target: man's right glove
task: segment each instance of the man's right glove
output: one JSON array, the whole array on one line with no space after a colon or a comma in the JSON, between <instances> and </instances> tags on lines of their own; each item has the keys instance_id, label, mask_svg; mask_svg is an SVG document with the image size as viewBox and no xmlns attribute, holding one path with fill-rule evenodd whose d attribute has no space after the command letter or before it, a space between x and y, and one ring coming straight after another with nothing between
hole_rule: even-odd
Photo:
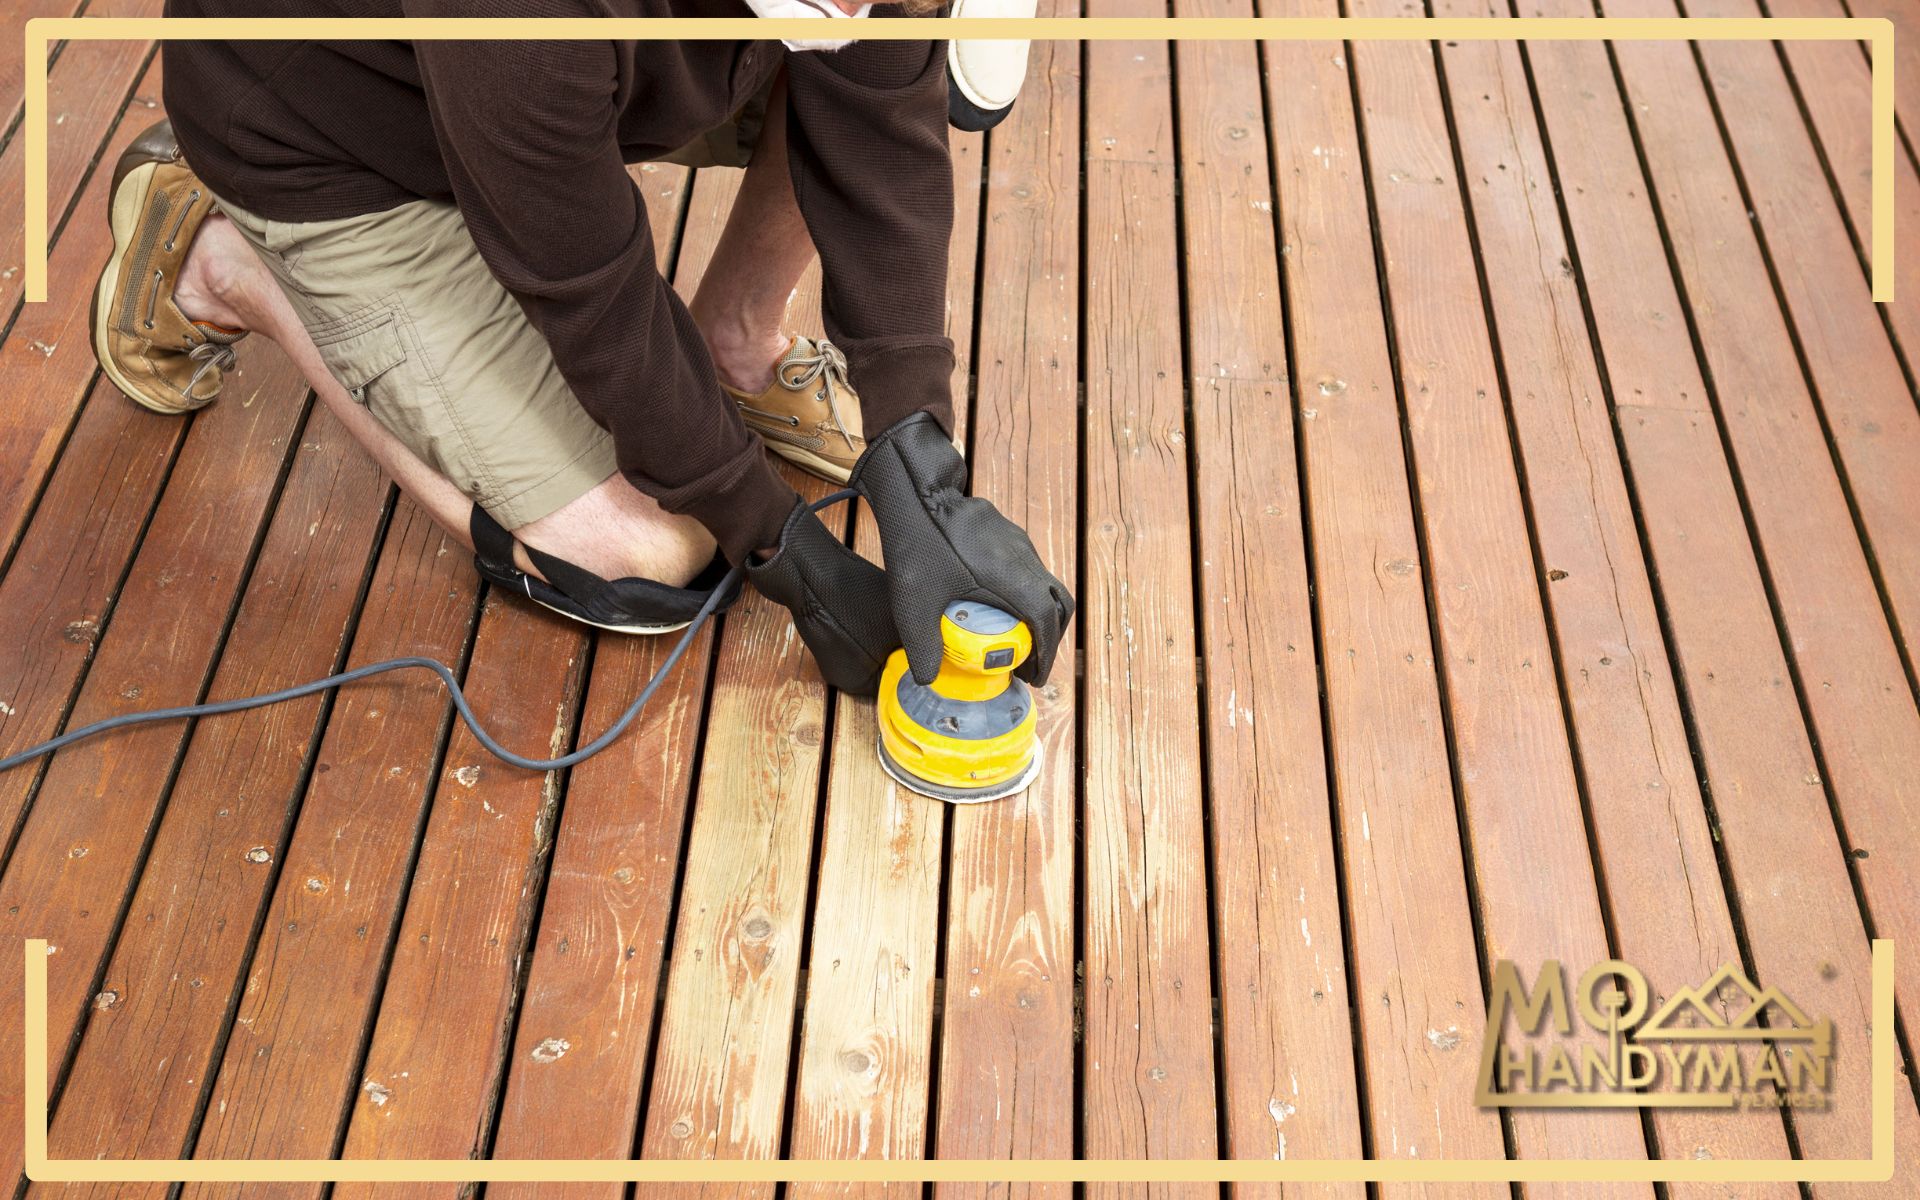
<instances>
[{"instance_id":1,"label":"man's right glove","mask_svg":"<svg viewBox=\"0 0 1920 1200\"><path fill-rule=\"evenodd\" d=\"M899 643L889 605L887 581L879 567L852 551L830 532L803 499L797 503L783 526L777 553L763 562L748 561L747 576L759 591L790 610L797 629L829 685L858 696L873 697L887 657Z\"/></svg>"},{"instance_id":2,"label":"man's right glove","mask_svg":"<svg viewBox=\"0 0 1920 1200\"><path fill-rule=\"evenodd\" d=\"M967 465L932 415L921 411L893 425L873 439L852 472L850 483L869 502L879 527L894 620L914 678L923 685L934 681L944 653L940 620L947 606L958 599L990 603L1026 623L1032 636L1033 655L1015 672L1035 686L1044 683L1075 603L1066 586L1046 570L1027 534L986 500L966 495Z\"/></svg>"}]
</instances>

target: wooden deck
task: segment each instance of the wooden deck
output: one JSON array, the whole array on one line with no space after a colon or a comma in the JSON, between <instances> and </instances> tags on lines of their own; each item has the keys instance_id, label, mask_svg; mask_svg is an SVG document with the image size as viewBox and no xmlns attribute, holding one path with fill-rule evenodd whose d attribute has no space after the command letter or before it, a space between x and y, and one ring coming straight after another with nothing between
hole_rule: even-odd
<instances>
[{"instance_id":1,"label":"wooden deck","mask_svg":"<svg viewBox=\"0 0 1920 1200\"><path fill-rule=\"evenodd\" d=\"M827 694L781 610L752 595L702 639L632 735L568 775L503 768L456 725L436 682L409 676L251 714L103 737L0 780L0 1078L19 1061L19 938L50 938L55 1157L1760 1157L1868 1155L1868 936L1897 941L1902 1061L1920 1032L1920 417L1913 376L1920 354L1920 5L1893 0L1772 0L1767 13L1900 18L1899 304L1876 309L1866 287L1868 60L1855 44L1042 44L1014 118L988 137L959 137L950 314L976 489L1025 525L1082 606L1042 710L1047 772L1022 800L953 810L893 789L874 762L872 706ZM392 491L271 346L252 342L226 398L188 420L147 414L95 374L85 306L106 247L104 164L157 113L161 68L148 45L68 45L51 72L52 299L22 306L18 225L0 228L0 751L118 712L256 692L403 652L448 659L503 742L559 752L606 727L668 648L659 640L598 637L477 584L468 560ZM1671 990L1736 961L1839 1029L1830 1112L1491 1113L1472 1101L1491 964L1617 957ZM733 175L638 169L676 286L690 293L726 214ZM5 208L20 199L18 16L73 11L74 0L14 0L1 88ZM1910 1067L1896 1095L1900 1181L1812 1188L1816 1196L1913 1196L1920 1138ZM19 1178L21 1098L0 1087L0 1178ZM1794 1186L1666 1189L1674 1197L1795 1197ZM1244 15L1249 0L1174 0L1176 15ZM1262 0L1261 13L1333 15L1335 0ZM1687 15L1754 16L1756 0L1693 0ZM1591 15L1587 0L1526 0L1517 14ZM1525 1189L1528 1195L1654 1196L1622 1185ZM89 14L153 14L159 0L92 0ZM1608 15L1671 15L1671 0L1614 0ZM1408 0L1351 0L1352 15L1417 14ZM1087 0L1091 15L1158 15L1160 5ZM1433 0L1438 16L1508 10Z\"/></svg>"}]
</instances>

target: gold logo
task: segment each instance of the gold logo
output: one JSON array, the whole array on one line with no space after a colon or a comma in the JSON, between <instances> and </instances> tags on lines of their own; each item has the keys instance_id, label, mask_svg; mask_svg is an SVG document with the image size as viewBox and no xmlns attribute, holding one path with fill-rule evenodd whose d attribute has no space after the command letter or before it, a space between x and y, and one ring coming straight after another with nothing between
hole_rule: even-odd
<instances>
[{"instance_id":1,"label":"gold logo","mask_svg":"<svg viewBox=\"0 0 1920 1200\"><path fill-rule=\"evenodd\" d=\"M1815 1021L1776 988L1760 988L1735 964L1724 965L1699 987L1682 988L1658 1006L1643 973L1626 962L1607 960L1590 967L1573 985L1570 1000L1567 976L1557 960L1545 963L1530 991L1513 963L1503 960L1495 966L1475 1101L1482 1108L1706 1107L1788 1107L1819 1110L1827 1108L1833 1041L1832 1018ZM1511 1015L1514 1039L1504 1041Z\"/></svg>"}]
</instances>

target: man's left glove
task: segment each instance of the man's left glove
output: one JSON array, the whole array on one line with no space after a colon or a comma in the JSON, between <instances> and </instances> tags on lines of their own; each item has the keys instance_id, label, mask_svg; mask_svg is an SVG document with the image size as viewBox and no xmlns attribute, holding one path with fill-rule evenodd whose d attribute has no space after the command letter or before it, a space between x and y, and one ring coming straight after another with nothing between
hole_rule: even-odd
<instances>
[{"instance_id":1,"label":"man's left glove","mask_svg":"<svg viewBox=\"0 0 1920 1200\"><path fill-rule=\"evenodd\" d=\"M899 643L889 605L887 581L880 568L852 551L828 530L804 500L797 502L783 527L777 553L762 562L749 562L746 575L760 592L789 609L799 633L813 655L825 681L837 689L867 698L875 695L885 661Z\"/></svg>"},{"instance_id":2,"label":"man's left glove","mask_svg":"<svg viewBox=\"0 0 1920 1200\"><path fill-rule=\"evenodd\" d=\"M921 411L897 423L872 440L851 474L850 484L869 502L879 527L894 620L915 680L928 685L937 675L944 651L939 620L951 601L966 599L992 604L1026 623L1032 636L1033 654L1016 672L1034 686L1044 683L1075 604L1069 590L1044 567L1028 535L986 500L966 495L967 465L932 415Z\"/></svg>"}]
</instances>

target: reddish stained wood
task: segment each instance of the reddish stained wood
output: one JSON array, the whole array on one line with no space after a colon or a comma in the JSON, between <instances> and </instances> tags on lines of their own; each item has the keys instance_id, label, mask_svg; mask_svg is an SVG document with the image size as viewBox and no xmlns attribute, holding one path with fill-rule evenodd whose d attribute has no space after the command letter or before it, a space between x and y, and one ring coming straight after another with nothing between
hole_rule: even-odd
<instances>
[{"instance_id":1,"label":"reddish stained wood","mask_svg":"<svg viewBox=\"0 0 1920 1200\"><path fill-rule=\"evenodd\" d=\"M1486 961L1515 961L1530 977L1544 962L1595 963L1611 957L1516 469L1442 102L1430 46L1413 43L1366 43L1351 47L1362 109L1407 433L1417 485L1444 689ZM1647 1156L1638 1113L1521 1111L1509 1117L1516 1154L1528 1158L1634 1159ZM1647 1184L1530 1186L1531 1195L1652 1197ZM1404 0L1361 0L1360 15L1390 16ZM1425 1035L1437 1044L1462 1035L1459 1027L1435 1024ZM1668 890L1684 890L1687 878L1678 871L1664 882Z\"/></svg>"},{"instance_id":2,"label":"reddish stained wood","mask_svg":"<svg viewBox=\"0 0 1920 1200\"><path fill-rule=\"evenodd\" d=\"M1327 782L1280 280L1256 45L1190 42L1177 46L1194 466L1210 775L1214 905L1228 1155L1238 1158L1354 1159L1364 1156L1345 962L1345 936ZM1198 0L1180 5L1181 16L1251 16L1245 0ZM1304 1188L1312 1195L1360 1196L1364 1186Z\"/></svg>"},{"instance_id":3,"label":"reddish stained wood","mask_svg":"<svg viewBox=\"0 0 1920 1200\"><path fill-rule=\"evenodd\" d=\"M1920 415L1862 273L1843 269L1854 246L1789 83L1772 46L1702 43L1701 54L1797 333L1825 424L1891 609L1896 637L1904 630L1909 648L1920 633ZM1842 148L1859 142L1852 164L1836 163L1836 176L1856 198L1861 231L1871 230L1866 177L1869 100L1867 72L1846 43L1794 42L1788 51L1820 49L1818 54L1800 53L1802 90L1812 111L1833 113L1821 135L1847 121ZM1907 886L1887 892L1890 874L1912 879L1920 861L1901 865L1891 853L1884 862L1862 864L1863 875L1882 879L1869 896L1883 935L1906 940L1920 937L1920 901ZM1920 790L1904 796L1911 820L1903 827L1861 833L1862 845L1897 846L1920 834ZM1920 219L1920 184L1904 155L1894 154L1893 175L1911 218ZM1747 0L1711 0L1699 16L1758 16ZM1818 449L1819 431L1807 411L1808 433L1781 445L1781 453L1795 455ZM1920 253L1895 255L1908 272L1909 299L1920 300ZM1920 302L1892 308L1897 329L1904 314L1920 314ZM1902 732L1906 747L1920 740L1920 719ZM1790 344L1775 353L1783 364L1792 361ZM1744 278L1715 279L1717 287L1733 287ZM1651 4L1645 10L1659 15L1665 5Z\"/></svg>"},{"instance_id":4,"label":"reddish stained wood","mask_svg":"<svg viewBox=\"0 0 1920 1200\"><path fill-rule=\"evenodd\" d=\"M138 617L101 628L96 615L73 612L68 629L82 641L98 639L95 655L66 726L72 729L109 716L195 700L220 654L225 627L247 572L254 538L279 490L280 471L303 414L296 372L278 352L263 352L232 395L197 418L115 607ZM0 932L9 938L46 937L62 958L51 966L49 1044L61 1058L80 1023L97 970L190 729L168 722L82 743L60 753L46 770L0 885ZM240 622L257 639L222 657L211 688L216 697L250 693L293 681L274 675L273 639L283 635L274 579L288 571L312 518L295 529L277 523L260 560L264 571ZM0 1097L0 1121L16 1129L0 1143L0 1177L19 1171L19 1095ZM23 770L0 778L0 803L17 810L35 775ZM22 986L17 966L0 969L0 1012L17 1013ZM19 1057L19 1020L0 1018L0 1054Z\"/></svg>"},{"instance_id":5,"label":"reddish stained wood","mask_svg":"<svg viewBox=\"0 0 1920 1200\"><path fill-rule=\"evenodd\" d=\"M1215 1088L1191 556L1189 543L1182 351L1178 333L1175 163L1166 44L1106 42L1087 46L1085 228L1085 580L1078 618L1087 655L1082 717L1085 741L1084 1153L1095 1158L1209 1158L1217 1155ZM1089 6L1090 16L1140 15L1152 6L1120 2ZM1201 1188L1150 1188L1155 1194L1198 1194Z\"/></svg>"},{"instance_id":6,"label":"reddish stained wood","mask_svg":"<svg viewBox=\"0 0 1920 1200\"><path fill-rule=\"evenodd\" d=\"M0 391L6 402L0 405L0 548L12 546L96 372L87 323L94 287L112 241L102 216L107 202L110 171L94 171L82 192L75 211L82 217L68 225L50 254L48 303L23 306L0 348ZM148 115L124 117L100 154L109 162L148 124ZM148 70L140 86L143 93L157 95L160 85L158 64Z\"/></svg>"},{"instance_id":7,"label":"reddish stained wood","mask_svg":"<svg viewBox=\"0 0 1920 1200\"><path fill-rule=\"evenodd\" d=\"M340 693L318 753L315 769L245 981L193 1153L200 1158L323 1157L331 1154L360 1080L355 1071L402 901L452 714L443 685L431 676L409 671L353 686ZM458 665L475 629L477 581L465 552L404 498L396 508L356 641L354 662L423 653ZM286 1185L274 1193L311 1196L318 1188ZM203 1196L213 1189L190 1186L188 1195ZM244 1190L249 1197L269 1190L256 1184Z\"/></svg>"},{"instance_id":8,"label":"reddish stained wood","mask_svg":"<svg viewBox=\"0 0 1920 1200\"><path fill-rule=\"evenodd\" d=\"M1517 44L1463 42L1444 49L1445 74L1525 476L1565 689L1618 952L1666 991L1706 978L1739 955L1659 621L1607 406L1593 353ZM1657 1150L1669 1158L1780 1158L1789 1155L1782 1125L1746 1114L1660 1108L1652 1116ZM1713 1185L1674 1185L1675 1196L1717 1196ZM1754 1196L1787 1198L1793 1186L1750 1185Z\"/></svg>"},{"instance_id":9,"label":"reddish stained wood","mask_svg":"<svg viewBox=\"0 0 1920 1200\"><path fill-rule=\"evenodd\" d=\"M46 199L50 227L59 228L70 201L90 171L110 175L119 155L100 156L101 143L123 117L135 133L160 117L159 63L146 70L153 44L142 40L71 42L53 64L48 78ZM12 315L25 287L25 228L10 222L0 238L0 313ZM0 157L0 212L25 212L25 138L17 136L6 142ZM156 17L161 14L162 0L105 0L89 8L89 16ZM104 204L98 208L76 210L72 217L104 227ZM22 44L17 35L6 43L11 48ZM91 294L92 276L87 278L86 294Z\"/></svg>"},{"instance_id":10,"label":"reddish stained wood","mask_svg":"<svg viewBox=\"0 0 1920 1200\"><path fill-rule=\"evenodd\" d=\"M1556 156L1582 265L1604 260L1605 270L1587 272L1588 292L1658 579L1753 962L1763 983L1779 987L1805 1009L1831 1015L1842 1038L1866 1037L1868 947L1822 781L1801 718L1746 525L1671 284L1658 270L1666 255L1639 191L1635 149L1605 52L1568 43L1538 43L1529 48L1552 143L1583 150ZM1807 400L1792 369L1755 374L1776 348L1766 340L1782 329L1770 290L1735 292L1742 265L1756 256L1743 209L1726 212L1726 163L1686 48L1639 42L1617 48L1632 100L1661 118L1639 121L1643 147L1662 187L1661 210L1682 267L1736 451L1756 456L1740 465L1767 560L1810 692L1851 683L1854 675L1830 676L1821 664L1892 655L1877 596L1860 597L1864 567L1827 458L1809 421L1788 415ZM1866 1151L1867 1073L1836 1071L1831 1112L1792 1114L1803 1154L1828 1157ZM1770 439L1815 441L1814 457L1794 462L1759 453ZM1603 202L1596 178L1623 180L1626 204ZM1914 1137L1913 1107L1901 1101L1900 1138ZM1628 219L1637 238L1617 238L1622 207L1640 209ZM1819 580L1820 612L1809 612L1806 590ZM1856 714L1857 738L1884 730ZM1878 699L1855 691L1870 713Z\"/></svg>"},{"instance_id":11,"label":"reddish stained wood","mask_svg":"<svg viewBox=\"0 0 1920 1200\"><path fill-rule=\"evenodd\" d=\"M499 1131L490 1155L496 1158L630 1158L667 944L667 924L678 876L695 744L703 713L712 635L704 631L634 727L613 748L572 771L531 972L511 1056ZM676 637L608 637L600 643L582 730L588 736L607 728L657 670ZM494 1190L516 1195L600 1194L610 1189L592 1185L498 1185Z\"/></svg>"},{"instance_id":12,"label":"reddish stained wood","mask_svg":"<svg viewBox=\"0 0 1920 1200\"><path fill-rule=\"evenodd\" d=\"M0 59L0 130L11 130L22 111L24 92L25 65L24 58L14 59L12 49L23 46L26 21L39 17L71 17L84 6L81 0L8 0L0 14L0 35L5 37L9 53Z\"/></svg>"},{"instance_id":13,"label":"reddish stained wood","mask_svg":"<svg viewBox=\"0 0 1920 1200\"><path fill-rule=\"evenodd\" d=\"M318 737L323 701L316 697L200 722L163 812L77 1057L54 1115L49 1144L55 1157L179 1157L188 1143L197 1103L208 1088L208 1070L289 823L297 813L309 755ZM247 602L230 636L217 698L288 686L336 670L380 529L387 485L345 430L323 412L315 412L274 519L275 534L248 586ZM242 678L234 673L249 656L272 659ZM137 1108L119 1103L131 1088L143 1099Z\"/></svg>"},{"instance_id":14,"label":"reddish stained wood","mask_svg":"<svg viewBox=\"0 0 1920 1200\"><path fill-rule=\"evenodd\" d=\"M1904 133L1910 146L1920 126L1920 101L1911 82L1920 78L1920 0L1848 0L1846 14L1857 17L1880 17L1890 20L1895 26L1892 60L1897 80L1908 81L1896 88L1895 107L1900 130ZM1778 9L1770 5L1774 15L1787 15L1790 7ZM1906 303L1911 305L1920 298L1908 296Z\"/></svg>"},{"instance_id":15,"label":"reddish stained wood","mask_svg":"<svg viewBox=\"0 0 1920 1200\"><path fill-rule=\"evenodd\" d=\"M341 1154L343 1158L448 1158L484 1153L516 1008L521 957L534 919L564 790L560 773L524 771L493 759L463 724L455 729L444 760ZM587 639L581 626L495 589L485 603L465 686L494 738L524 754L562 755L571 745L586 673ZM417 1194L456 1194L456 1185L411 1188ZM336 1187L334 1194L361 1195L369 1188Z\"/></svg>"},{"instance_id":16,"label":"reddish stained wood","mask_svg":"<svg viewBox=\"0 0 1920 1200\"><path fill-rule=\"evenodd\" d=\"M1870 62L1857 45L1796 40L1780 43L1851 227L1855 247L1869 249L1872 229L1871 158L1872 135ZM1881 308L1903 347L1910 369L1920 355L1920 255L1895 251L1893 273L1898 300ZM1920 171L1896 143L1893 161L1895 229L1909 232L1920 227ZM1825 18L1850 16L1839 0L1782 0L1767 4L1768 15ZM1757 158L1742 151L1742 164L1751 184L1760 172L1779 173L1783 184L1817 188L1822 182L1820 172L1804 177L1774 170L1779 166L1768 153ZM1718 1L1697 14L1758 15L1751 6ZM1920 67L1908 39L1920 38L1920 28L1898 36L1897 55ZM1899 88L1896 110L1912 88ZM1790 124L1780 130L1789 137L1798 126ZM1743 125L1751 124L1752 114L1743 114ZM1718 90L1723 81L1710 75ZM1909 644L1917 636L1909 630Z\"/></svg>"},{"instance_id":17,"label":"reddish stained wood","mask_svg":"<svg viewBox=\"0 0 1920 1200\"><path fill-rule=\"evenodd\" d=\"M1267 73L1288 303L1294 346L1333 775L1345 869L1348 936L1373 1156L1388 1158L1504 1157L1497 1117L1473 1106L1476 1062L1449 1039L1484 1027L1484 1012L1429 631L1426 594L1379 297L1344 46L1286 41L1268 45ZM1329 6L1283 3L1262 13L1324 15ZM1492 1195L1505 1189L1461 1187L1461 1194Z\"/></svg>"},{"instance_id":18,"label":"reddish stained wood","mask_svg":"<svg viewBox=\"0 0 1920 1200\"><path fill-rule=\"evenodd\" d=\"M82 413L14 558L0 584L0 613L6 621L0 648L0 754L16 752L56 735L91 658L98 631L107 619L189 423L127 403L110 384L101 381ZM35 779L46 767L42 764L24 767L0 791L0 844L11 844Z\"/></svg>"},{"instance_id":19,"label":"reddish stained wood","mask_svg":"<svg viewBox=\"0 0 1920 1200\"><path fill-rule=\"evenodd\" d=\"M1920 718L1866 558L1877 559L1897 616L1920 624L1920 421L1859 275L1837 269L1849 245L1776 57L1761 46L1705 51L1736 153L1742 150L1784 296L1829 422L1869 546L1865 552L1796 360L1698 75L1669 72L1671 58L1644 44L1622 53L1620 65L1630 99L1669 114L1658 124L1642 122L1641 142L1667 214L1669 232L1720 403L1720 415L1803 688L1848 852L1857 847L1882 852L1853 862L1876 933L1899 940L1920 940L1920 897L1910 885L1920 858ZM1920 1018L1920 964L1907 963L1899 1008L1909 1025ZM1655 0L1632 0L1628 12L1657 15L1671 9ZM1710 218L1720 225L1719 236L1703 237Z\"/></svg>"},{"instance_id":20,"label":"reddish stained wood","mask_svg":"<svg viewBox=\"0 0 1920 1200\"><path fill-rule=\"evenodd\" d=\"M1076 967L1073 891L1077 778L1074 695L1078 638L1070 628L1051 678L1039 694L1043 773L1019 798L952 811L945 984L935 1145L942 1158L1065 1158L1073 1154L1074 991ZM972 458L973 488L1028 531L1049 568L1071 584L1077 574L1078 237L1080 49L1071 43L1034 43L1028 79L1013 113L990 135ZM1066 1185L941 1185L940 1196L1065 1195ZM1077 16L1074 0L1056 0L1049 15Z\"/></svg>"}]
</instances>

